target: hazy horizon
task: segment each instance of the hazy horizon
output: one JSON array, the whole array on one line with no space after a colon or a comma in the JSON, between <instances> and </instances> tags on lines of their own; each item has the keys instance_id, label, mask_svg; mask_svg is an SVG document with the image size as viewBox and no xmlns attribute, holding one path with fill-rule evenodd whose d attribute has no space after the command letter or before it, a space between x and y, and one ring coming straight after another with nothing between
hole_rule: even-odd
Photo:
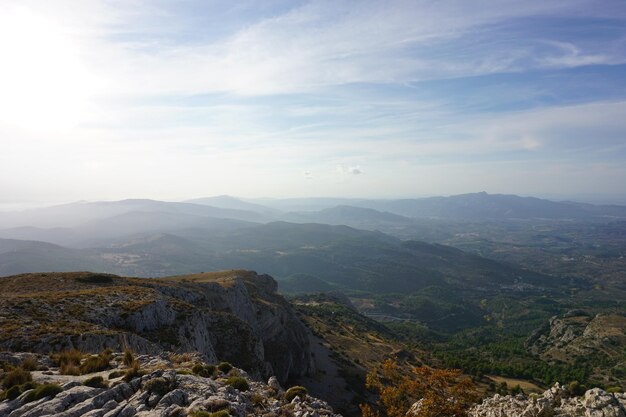
<instances>
[{"instance_id":1,"label":"hazy horizon","mask_svg":"<svg viewBox=\"0 0 626 417\"><path fill-rule=\"evenodd\" d=\"M462 1L292 1L244 2L86 1L0 0L0 144L0 206L140 198L176 200L223 194L239 196L405 198L486 191L490 193L594 198L593 202L625 202L626 191L626 4L621 1L485 1L478 8Z\"/></svg>"},{"instance_id":2,"label":"hazy horizon","mask_svg":"<svg viewBox=\"0 0 626 417\"><path fill-rule=\"evenodd\" d=\"M449 197L459 195L455 194L413 195L402 196L380 197L356 196L357 197L335 196L312 196L308 197L290 196L271 196L255 197L237 196L227 194L213 195L195 196L179 199L162 199L147 197L130 196L125 198L115 199L98 198L90 200L46 201L38 201L6 202L0 201L0 212L20 211L25 210L80 203L105 202L111 202L127 200L149 200L169 202L189 202L190 200L215 197L230 197L246 202L252 202L262 205L266 202L285 200L308 200L322 200L326 199L333 200L387 200L420 199L434 197ZM487 193L494 194L517 195L521 197L531 197L560 202L568 201L582 203L587 203L597 205L621 205L626 206L626 195L621 195L582 194L574 195L543 194L532 195L509 193ZM460 194L471 194L485 192L483 190Z\"/></svg>"}]
</instances>

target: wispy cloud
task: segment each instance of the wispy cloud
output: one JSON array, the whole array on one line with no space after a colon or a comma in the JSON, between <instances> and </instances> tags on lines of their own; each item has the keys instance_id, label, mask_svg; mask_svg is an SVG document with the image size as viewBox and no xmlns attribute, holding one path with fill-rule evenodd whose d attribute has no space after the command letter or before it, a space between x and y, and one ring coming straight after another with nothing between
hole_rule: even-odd
<instances>
[{"instance_id":1,"label":"wispy cloud","mask_svg":"<svg viewBox=\"0 0 626 417\"><path fill-rule=\"evenodd\" d=\"M475 189L505 163L511 164L511 176L529 177L520 160L540 172L553 172L547 167L565 165L562 172L574 172L578 164L611 167L591 170L598 182L608 174L626 178L616 163L624 160L626 81L626 8L621 1L562 0L489 0L477 5L463 0L429 1L345 1L191 2L113 1L27 0L0 4L0 47L9 64L0 68L0 183L2 190L22 196L50 193L49 181L68 198L131 196L182 197L201 193L257 195L306 193L310 195L420 192L438 185L456 191ZM456 183L448 179L462 170L470 170ZM17 179L11 174L25 168L31 173ZM413 178L424 179L416 190ZM537 191L542 181L532 180Z\"/></svg>"}]
</instances>

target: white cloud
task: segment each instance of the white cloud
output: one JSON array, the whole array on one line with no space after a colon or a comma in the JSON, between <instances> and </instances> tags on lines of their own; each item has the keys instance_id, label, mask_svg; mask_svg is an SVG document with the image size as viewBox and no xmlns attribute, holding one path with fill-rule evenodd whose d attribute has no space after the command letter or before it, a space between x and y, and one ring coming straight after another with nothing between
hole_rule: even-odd
<instances>
[{"instance_id":1,"label":"white cloud","mask_svg":"<svg viewBox=\"0 0 626 417\"><path fill-rule=\"evenodd\" d=\"M156 22L162 23L172 11L159 9L146 1L109 3L103 1L61 2L56 10L48 2L24 1L25 6L48 17L59 19L59 25L69 28L81 50L80 54L89 67L91 75L106 81L103 94L120 96L135 95L191 94L214 92L231 92L247 95L310 92L322 86L356 83L400 83L425 79L454 77L515 70L534 65L524 48L512 52L509 45L457 59L458 51L445 52L447 43L467 37L471 33L489 31L491 26L507 20L539 15L577 14L591 3L584 1L488 1L477 7L465 1L453 0L433 3L429 1L369 1L356 3L345 1L321 1L311 2L274 17L261 20L226 37L201 41L194 40L166 41L155 35L159 32L154 16L165 15ZM582 54L576 45L562 44L536 64L562 67L602 63L623 62L624 55ZM169 17L175 29L177 15Z\"/></svg>"},{"instance_id":2,"label":"white cloud","mask_svg":"<svg viewBox=\"0 0 626 417\"><path fill-rule=\"evenodd\" d=\"M505 41L496 49L468 48L467 56L458 57L455 44L478 33L488 38L505 21L539 15L578 15L593 3L586 1L487 1L480 8L468 1L313 2L252 24L228 34L206 39L175 39L178 18L146 1L20 1L27 25L1 25L0 47L25 60L0 67L0 88L11 93L0 100L0 190L22 200L31 195L59 199L140 197L179 198L200 194L281 195L302 194L369 195L373 192L402 194L415 189L412 178L420 178L420 193L432 192L437 185L456 190L484 180L495 163L479 168L464 161L496 158L503 154L523 154L526 159L554 157L555 146L564 151L561 155L586 153L590 157L617 147L618 135L626 131L626 104L619 102L468 116L451 113L441 102L388 97L377 99L345 94L335 88L322 104L310 102L336 85L362 83L403 83L419 80L483 74L537 67L556 68L623 61L624 51L588 49L575 44L538 39L512 52ZM199 94L215 95L210 104L190 105L177 102ZM276 104L291 93L307 93L301 103ZM0 1L0 17L14 13L13 3ZM598 178L617 172L610 162L610 169L593 171ZM537 59L533 47L549 45ZM166 30L154 22L172 21ZM591 13L603 13L604 8L594 7ZM455 184L450 178L457 175L463 176ZM337 186L338 175L346 180ZM470 171L464 177L461 166Z\"/></svg>"}]
</instances>

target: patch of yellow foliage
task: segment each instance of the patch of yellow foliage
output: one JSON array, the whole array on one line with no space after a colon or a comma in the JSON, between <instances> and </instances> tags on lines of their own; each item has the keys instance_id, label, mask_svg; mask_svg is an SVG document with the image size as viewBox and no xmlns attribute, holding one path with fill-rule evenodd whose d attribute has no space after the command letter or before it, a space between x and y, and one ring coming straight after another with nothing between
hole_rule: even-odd
<instances>
[{"instance_id":1,"label":"patch of yellow foliage","mask_svg":"<svg viewBox=\"0 0 626 417\"><path fill-rule=\"evenodd\" d=\"M460 371L456 370L436 369L425 366L413 367L410 374L403 370L396 360L388 359L377 369L373 369L367 374L366 381L367 388L376 391L379 396L378 407L376 411L366 404L360 405L363 417L404 417L416 401L421 400L421 406L410 415L416 417L462 417L467 416L467 411L479 398L476 388L471 379L462 375Z\"/></svg>"}]
</instances>

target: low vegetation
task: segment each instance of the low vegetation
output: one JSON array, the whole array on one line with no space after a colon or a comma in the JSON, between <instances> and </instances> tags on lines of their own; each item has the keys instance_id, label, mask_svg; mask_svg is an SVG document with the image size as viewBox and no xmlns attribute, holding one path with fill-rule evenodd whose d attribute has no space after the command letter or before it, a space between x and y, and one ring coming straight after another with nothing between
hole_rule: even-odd
<instances>
[{"instance_id":1,"label":"low vegetation","mask_svg":"<svg viewBox=\"0 0 626 417\"><path fill-rule=\"evenodd\" d=\"M135 361L132 365L126 372L124 375L123 379L125 382L129 382L134 379L142 376L145 374L140 368L139 362Z\"/></svg>"},{"instance_id":2,"label":"low vegetation","mask_svg":"<svg viewBox=\"0 0 626 417\"><path fill-rule=\"evenodd\" d=\"M84 380L83 385L95 388L108 388L108 384L104 379L102 376L95 376Z\"/></svg>"},{"instance_id":3,"label":"low vegetation","mask_svg":"<svg viewBox=\"0 0 626 417\"><path fill-rule=\"evenodd\" d=\"M202 410L196 410L198 411L194 411L189 414L190 417L230 417L230 413L226 410L222 410L215 412L210 412Z\"/></svg>"},{"instance_id":4,"label":"low vegetation","mask_svg":"<svg viewBox=\"0 0 626 417\"><path fill-rule=\"evenodd\" d=\"M229 378L228 378L226 382L226 384L231 386L236 389L243 392L249 390L249 385L246 379L242 377L238 376L233 376Z\"/></svg>"},{"instance_id":5,"label":"low vegetation","mask_svg":"<svg viewBox=\"0 0 626 417\"><path fill-rule=\"evenodd\" d=\"M421 400L420 406L412 410L412 417L465 417L469 408L480 398L475 386L470 378L463 376L459 370L444 370L434 369L426 366L414 367L409 376L397 361L388 359L378 369L374 369L369 372L366 380L367 388L373 390L378 396L378 410L374 410L369 404L360 405L363 417L377 417L381 415L389 417L404 417L415 402Z\"/></svg>"},{"instance_id":6,"label":"low vegetation","mask_svg":"<svg viewBox=\"0 0 626 417\"><path fill-rule=\"evenodd\" d=\"M305 398L308 393L308 391L305 387L301 386L294 386L290 388L285 392L285 399L290 402L297 396L301 398Z\"/></svg>"},{"instance_id":7,"label":"low vegetation","mask_svg":"<svg viewBox=\"0 0 626 417\"><path fill-rule=\"evenodd\" d=\"M81 374L87 374L104 371L110 368L110 364L112 352L107 350L106 350L97 355L88 356L83 363L79 367Z\"/></svg>"},{"instance_id":8,"label":"low vegetation","mask_svg":"<svg viewBox=\"0 0 626 417\"><path fill-rule=\"evenodd\" d=\"M125 371L117 370L115 370L108 375L108 379L110 380L115 379L121 377L125 375Z\"/></svg>"},{"instance_id":9,"label":"low vegetation","mask_svg":"<svg viewBox=\"0 0 626 417\"><path fill-rule=\"evenodd\" d=\"M196 364L192 367L191 371L195 374L199 376L206 377L206 378L213 377L216 373L217 367L214 365L208 365Z\"/></svg>"},{"instance_id":10,"label":"low vegetation","mask_svg":"<svg viewBox=\"0 0 626 417\"><path fill-rule=\"evenodd\" d=\"M29 371L25 370L20 367L16 367L9 371L4 377L2 381L2 386L5 390L15 386L22 385L30 381L32 381L32 377Z\"/></svg>"},{"instance_id":11,"label":"low vegetation","mask_svg":"<svg viewBox=\"0 0 626 417\"><path fill-rule=\"evenodd\" d=\"M82 352L74 349L72 350L67 350L56 353L51 355L51 358L56 365L60 368L59 372L63 375L80 375L80 367L83 356Z\"/></svg>"},{"instance_id":12,"label":"low vegetation","mask_svg":"<svg viewBox=\"0 0 626 417\"><path fill-rule=\"evenodd\" d=\"M42 384L37 386L25 396L24 401L28 403L39 400L46 397L53 397L64 390L57 384Z\"/></svg>"},{"instance_id":13,"label":"low vegetation","mask_svg":"<svg viewBox=\"0 0 626 417\"><path fill-rule=\"evenodd\" d=\"M36 358L32 356L25 358L20 365L21 368L26 371L33 371L37 370L38 366L38 362Z\"/></svg>"},{"instance_id":14,"label":"low vegetation","mask_svg":"<svg viewBox=\"0 0 626 417\"><path fill-rule=\"evenodd\" d=\"M171 390L171 386L165 378L159 377L150 380L144 384L143 389L151 393L154 393L158 395L164 395Z\"/></svg>"},{"instance_id":15,"label":"low vegetation","mask_svg":"<svg viewBox=\"0 0 626 417\"><path fill-rule=\"evenodd\" d=\"M132 366L132 365L135 361L134 353L130 349L126 348L124 351L123 360L123 364L128 367Z\"/></svg>"},{"instance_id":16,"label":"low vegetation","mask_svg":"<svg viewBox=\"0 0 626 417\"><path fill-rule=\"evenodd\" d=\"M217 369L223 373L226 374L232 369L233 369L233 365L228 362L222 362L218 364Z\"/></svg>"}]
</instances>

